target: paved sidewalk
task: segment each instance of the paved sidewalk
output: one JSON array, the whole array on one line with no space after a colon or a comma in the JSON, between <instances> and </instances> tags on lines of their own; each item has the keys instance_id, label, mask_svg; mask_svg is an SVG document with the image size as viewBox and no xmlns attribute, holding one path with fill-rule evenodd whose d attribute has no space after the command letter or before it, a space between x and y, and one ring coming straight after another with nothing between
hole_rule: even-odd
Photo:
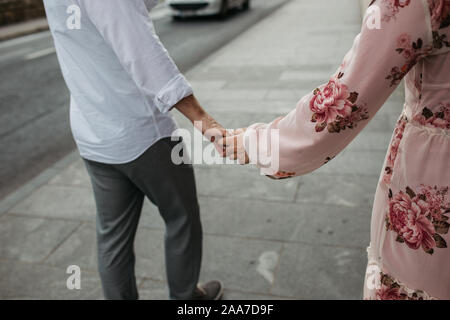
<instances>
[{"instance_id":1,"label":"paved sidewalk","mask_svg":"<svg viewBox=\"0 0 450 320\"><path fill-rule=\"evenodd\" d=\"M365 249L368 245L371 207L378 178L392 131L402 107L403 94L398 90L365 131L341 155L317 172L300 178L282 181L273 181L263 177L253 168L236 166L195 166L205 235L202 279L221 278L227 287L226 299L361 299L366 261ZM292 110L298 99L326 81L337 68L360 28L361 20L360 8L354 0L293 0L186 74L205 108L228 128L242 127L254 122L269 121ZM102 299L96 265L94 223L95 207L87 175L80 159L75 155L71 155L1 203L0 212L0 298ZM167 295L164 270L163 243L163 224L155 208L147 201L136 240L137 270L141 299L165 299ZM66 287L66 267L77 264L82 269L82 289L70 291ZM186 120L177 115L181 126L190 127Z\"/></svg>"}]
</instances>

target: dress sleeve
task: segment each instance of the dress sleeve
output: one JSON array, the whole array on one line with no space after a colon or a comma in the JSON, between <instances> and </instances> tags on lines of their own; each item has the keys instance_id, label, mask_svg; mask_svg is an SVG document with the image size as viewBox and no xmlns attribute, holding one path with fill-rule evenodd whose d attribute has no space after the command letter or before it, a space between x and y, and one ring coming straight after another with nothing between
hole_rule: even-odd
<instances>
[{"instance_id":1,"label":"dress sleeve","mask_svg":"<svg viewBox=\"0 0 450 320\"><path fill-rule=\"evenodd\" d=\"M375 115L412 67L421 59L431 53L433 44L429 9L427 0L402 1L398 3L393 1L377 0L372 2L365 16L361 33L355 38L353 46L344 59L343 63L329 81L301 99L294 110L284 117L279 118L268 124L255 124L249 127L244 136L244 144L251 162L259 166L265 174L281 178L303 175L320 167L336 156L341 151L355 138Z\"/></svg>"},{"instance_id":2,"label":"dress sleeve","mask_svg":"<svg viewBox=\"0 0 450 320\"><path fill-rule=\"evenodd\" d=\"M114 52L125 70L133 80L140 91L151 105L155 105L162 113L169 111L175 104L185 97L190 95L194 92L186 79L180 72L157 36L148 13L147 5L150 0L110 0L106 1L92 0L78 0L80 5L98 31Z\"/></svg>"}]
</instances>

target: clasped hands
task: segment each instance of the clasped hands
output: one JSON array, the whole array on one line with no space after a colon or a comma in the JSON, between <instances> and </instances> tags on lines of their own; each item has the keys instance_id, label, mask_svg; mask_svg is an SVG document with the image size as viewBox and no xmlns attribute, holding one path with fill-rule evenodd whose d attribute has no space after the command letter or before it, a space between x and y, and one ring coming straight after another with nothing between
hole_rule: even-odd
<instances>
[{"instance_id":1,"label":"clasped hands","mask_svg":"<svg viewBox=\"0 0 450 320\"><path fill-rule=\"evenodd\" d=\"M249 163L249 158L244 146L244 137L246 129L239 129L231 130L223 128L218 122L208 115L206 114L202 119L202 121L194 123L194 125L198 130L202 131L202 134L212 143L213 143L216 149L223 158L227 157L231 160L236 160L243 165Z\"/></svg>"},{"instance_id":2,"label":"clasped hands","mask_svg":"<svg viewBox=\"0 0 450 320\"><path fill-rule=\"evenodd\" d=\"M206 112L205 112L193 94L179 101L174 107L177 109L193 123L194 127L200 131L207 139L213 143L216 149L222 157L227 157L233 160L237 160L241 164L249 164L249 158L244 147L244 139L245 129L229 130L224 129L219 123Z\"/></svg>"},{"instance_id":3,"label":"clasped hands","mask_svg":"<svg viewBox=\"0 0 450 320\"><path fill-rule=\"evenodd\" d=\"M209 140L215 145L216 149L220 152L222 157L227 157L231 160L237 160L239 164L243 165L249 163L249 158L244 145L244 137L246 129L241 128L239 129L222 131L222 137L219 139L215 139Z\"/></svg>"}]
</instances>

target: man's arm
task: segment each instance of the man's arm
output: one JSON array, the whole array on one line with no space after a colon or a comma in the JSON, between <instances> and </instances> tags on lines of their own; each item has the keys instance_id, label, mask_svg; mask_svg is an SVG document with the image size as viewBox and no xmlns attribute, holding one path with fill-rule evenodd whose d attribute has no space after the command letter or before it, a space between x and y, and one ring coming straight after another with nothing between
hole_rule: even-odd
<instances>
[{"instance_id":1,"label":"man's arm","mask_svg":"<svg viewBox=\"0 0 450 320\"><path fill-rule=\"evenodd\" d=\"M226 130L214 119L202 108L197 100L194 95L190 95L177 103L174 107L192 122L196 128L202 132L202 134L212 142L217 142L216 139L218 136L222 137L226 137Z\"/></svg>"},{"instance_id":2,"label":"man's arm","mask_svg":"<svg viewBox=\"0 0 450 320\"><path fill-rule=\"evenodd\" d=\"M149 104L156 106L160 112L165 113L175 107L193 123L200 120L203 125L202 133L211 128L223 128L203 110L193 95L193 90L183 75L182 75L155 33L144 0L111 0L105 1L78 0L91 21L105 40L111 47L125 70L136 84L140 91L145 97Z\"/></svg>"}]
</instances>

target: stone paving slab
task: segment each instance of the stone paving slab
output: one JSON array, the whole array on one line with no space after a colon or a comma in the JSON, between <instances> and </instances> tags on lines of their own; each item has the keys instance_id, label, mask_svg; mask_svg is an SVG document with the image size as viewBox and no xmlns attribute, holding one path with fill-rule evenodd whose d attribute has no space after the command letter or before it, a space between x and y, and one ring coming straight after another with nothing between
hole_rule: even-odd
<instances>
[{"instance_id":1,"label":"stone paving slab","mask_svg":"<svg viewBox=\"0 0 450 320\"><path fill-rule=\"evenodd\" d=\"M293 244L285 244L277 271L277 279L271 292L274 294L280 294L310 299L362 299L363 278L361 276L361 267L367 264L366 251L362 249L336 248L330 247L308 246L300 246Z\"/></svg>"},{"instance_id":2,"label":"stone paving slab","mask_svg":"<svg viewBox=\"0 0 450 320\"><path fill-rule=\"evenodd\" d=\"M0 218L0 243L3 243L0 247L0 259L13 259L25 262L42 262L48 256L78 228L80 224L76 222L72 222L56 220L49 224L47 219L10 216L4 216Z\"/></svg>"},{"instance_id":3,"label":"stone paving slab","mask_svg":"<svg viewBox=\"0 0 450 320\"><path fill-rule=\"evenodd\" d=\"M24 200L10 210L10 213L35 217L39 217L74 220L94 221L95 217L95 203L92 191L89 187L57 186L48 184L41 187Z\"/></svg>"},{"instance_id":4,"label":"stone paving slab","mask_svg":"<svg viewBox=\"0 0 450 320\"><path fill-rule=\"evenodd\" d=\"M310 203L340 206L351 208L362 207L369 207L372 205L379 177L374 175L368 176L363 176L356 174L350 174L332 175L318 171L303 177L300 181L300 185L295 198L298 203Z\"/></svg>"},{"instance_id":5,"label":"stone paving slab","mask_svg":"<svg viewBox=\"0 0 450 320\"><path fill-rule=\"evenodd\" d=\"M100 281L96 273L84 272L82 274L81 290L68 290L66 286L67 275L66 268L55 268L47 265L26 263L13 260L0 260L0 271L2 275L0 279L0 299L20 299L43 300L68 299L66 300L86 299L93 300L102 299L103 295L101 289Z\"/></svg>"}]
</instances>

